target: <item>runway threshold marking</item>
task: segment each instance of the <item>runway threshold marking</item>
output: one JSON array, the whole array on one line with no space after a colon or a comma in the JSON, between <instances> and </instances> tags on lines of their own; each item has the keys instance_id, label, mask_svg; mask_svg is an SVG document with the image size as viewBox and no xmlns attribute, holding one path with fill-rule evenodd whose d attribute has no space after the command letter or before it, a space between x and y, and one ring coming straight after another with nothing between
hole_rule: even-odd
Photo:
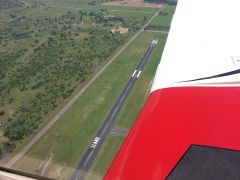
<instances>
[{"instance_id":1,"label":"runway threshold marking","mask_svg":"<svg viewBox=\"0 0 240 180\"><path fill-rule=\"evenodd\" d=\"M133 78L135 74L136 74L137 70L136 69L132 75Z\"/></svg>"},{"instance_id":2,"label":"runway threshold marking","mask_svg":"<svg viewBox=\"0 0 240 180\"><path fill-rule=\"evenodd\" d=\"M137 73L137 78L140 76L141 72L140 70L138 74Z\"/></svg>"}]
</instances>

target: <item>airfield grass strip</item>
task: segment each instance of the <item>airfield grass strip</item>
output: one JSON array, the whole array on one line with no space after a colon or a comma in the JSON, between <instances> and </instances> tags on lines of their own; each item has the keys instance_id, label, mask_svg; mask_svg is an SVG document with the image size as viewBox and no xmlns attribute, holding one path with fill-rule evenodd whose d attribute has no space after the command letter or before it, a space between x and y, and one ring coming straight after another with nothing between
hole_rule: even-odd
<instances>
[{"instance_id":1,"label":"airfield grass strip","mask_svg":"<svg viewBox=\"0 0 240 180\"><path fill-rule=\"evenodd\" d=\"M130 44L128 48L124 51L94 83L74 105L63 116L44 136L34 147L27 152L25 157L21 159L15 164L14 168L26 170L30 172L39 173L43 173L42 166L50 160L47 170L44 171L44 175L56 178L56 177L65 179L69 177L73 171L73 168L77 165L97 131L127 81L131 75L137 64L144 54L149 43L154 37L144 32Z\"/></svg>"}]
</instances>

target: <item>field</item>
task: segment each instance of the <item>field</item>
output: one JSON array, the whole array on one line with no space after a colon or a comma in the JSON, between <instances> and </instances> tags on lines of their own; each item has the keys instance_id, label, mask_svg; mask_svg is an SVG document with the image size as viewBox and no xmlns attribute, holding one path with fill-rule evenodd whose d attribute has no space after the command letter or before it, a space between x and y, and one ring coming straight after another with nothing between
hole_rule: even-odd
<instances>
[{"instance_id":1,"label":"field","mask_svg":"<svg viewBox=\"0 0 240 180\"><path fill-rule=\"evenodd\" d=\"M143 20L145 19L149 19L152 15L153 14L148 12L146 13L141 13L140 11L140 14L137 10L137 12L131 11L125 11L123 14L123 11L112 11L111 14L115 16L118 16L124 18L130 18L128 17L134 18L138 18Z\"/></svg>"},{"instance_id":2,"label":"field","mask_svg":"<svg viewBox=\"0 0 240 180\"><path fill-rule=\"evenodd\" d=\"M137 82L132 92L117 119L116 126L122 129L127 129L125 130L130 130L148 97L150 92L153 79L158 64L161 57L166 40L167 34L159 32L145 32L145 37L150 36L149 38L159 39L159 43L151 56L149 61L142 73L140 78ZM86 179L99 179L99 180L103 177L111 163L110 159L114 160L115 153L113 154L106 155L111 148L107 148L104 146L102 150L96 159ZM118 142L118 136L115 141ZM169 22L171 19L169 17ZM167 23L170 24L170 22Z\"/></svg>"},{"instance_id":3,"label":"field","mask_svg":"<svg viewBox=\"0 0 240 180\"><path fill-rule=\"evenodd\" d=\"M142 73L140 78L137 82L134 88L123 109L119 115L117 121L117 125L119 128L129 130L132 126L136 119L141 109L145 103L148 98L148 96L150 93L151 87L158 63L160 62L160 60L166 40L167 36L167 34L161 33L155 32L157 33L145 32L149 39L152 38L159 39L159 43L156 47L156 48L150 57L149 61Z\"/></svg>"},{"instance_id":4,"label":"field","mask_svg":"<svg viewBox=\"0 0 240 180\"><path fill-rule=\"evenodd\" d=\"M121 46L133 36L159 9L155 8L130 6L116 6L102 5L99 1L75 0L45 0L40 2L36 0L25 0L27 4L1 11L2 15L0 19L0 77L0 124L0 131L2 135L0 141L0 153L3 164L28 143L32 136L51 119L92 76L119 50ZM159 43L156 47L124 107L117 120L116 126L123 129L129 130L148 97L156 68L161 56L166 39L167 34L156 32L142 32L117 58L45 135L13 167L21 170L59 179L68 179L72 174L91 141L140 60L145 52L150 41L154 39L159 39ZM103 176L122 143L125 137L118 134L109 134L104 142L102 148L89 172L87 179L99 178ZM110 30L118 27L128 28L128 32L122 33L111 33ZM161 23L165 26L170 23L171 18L160 20L156 17L152 23ZM172 12L170 8L167 12Z\"/></svg>"},{"instance_id":5,"label":"field","mask_svg":"<svg viewBox=\"0 0 240 180\"><path fill-rule=\"evenodd\" d=\"M117 134L109 134L104 142L100 151L96 158L95 162L92 166L92 167L86 177L85 180L93 180L102 179L102 178L107 170L113 159L113 157L115 157L118 151L124 140L124 137Z\"/></svg>"},{"instance_id":6,"label":"field","mask_svg":"<svg viewBox=\"0 0 240 180\"><path fill-rule=\"evenodd\" d=\"M116 122L117 127L123 129L130 130L143 106L147 99L150 93L151 86L156 69L158 64L160 60L167 36L166 34L158 33L145 32L144 38L149 39L155 38L160 40L159 44L156 48L153 53L150 57L149 61L142 73L132 92L117 119L117 124ZM89 174L85 179L99 179L99 180L103 177L115 156L115 155L119 148L112 148L112 146L108 147L104 144L103 147L95 161L92 168L90 170ZM119 136L114 138L115 140L113 144L116 142L118 147L119 140L122 142L123 137ZM107 153L110 151L112 153Z\"/></svg>"},{"instance_id":7,"label":"field","mask_svg":"<svg viewBox=\"0 0 240 180\"><path fill-rule=\"evenodd\" d=\"M147 30L154 30L165 31L169 31L172 18L175 11L176 5L177 4L173 3L171 4L161 12L159 14L150 24L146 29Z\"/></svg>"},{"instance_id":8,"label":"field","mask_svg":"<svg viewBox=\"0 0 240 180\"><path fill-rule=\"evenodd\" d=\"M113 11L134 11L138 12L153 13L158 11L160 9L158 8L151 8L147 7L131 6L114 6L106 5L100 4L102 5L97 5L97 7L101 9L101 8L106 9Z\"/></svg>"},{"instance_id":9,"label":"field","mask_svg":"<svg viewBox=\"0 0 240 180\"><path fill-rule=\"evenodd\" d=\"M159 37L160 39L162 36L156 33L143 32L129 47L128 50L124 51L102 75L76 103L72 107L54 127L45 135L43 139L36 144L14 167L18 169L22 169L38 173L42 167L39 167L39 160L47 162L48 156L52 154L52 158L47 170L44 174L48 176L53 176L52 172L60 171L62 173L60 177L64 179L72 173L72 168L74 168L80 160L86 150L87 146L96 133L100 125L111 108L115 100L118 96L137 64L143 55L151 39ZM155 59L155 63L159 61L159 59ZM60 140L64 138L64 143ZM162 39L166 38L164 35ZM162 44L158 46L164 46Z\"/></svg>"},{"instance_id":10,"label":"field","mask_svg":"<svg viewBox=\"0 0 240 180\"><path fill-rule=\"evenodd\" d=\"M163 7L164 4L162 3L157 3L153 1L151 2L153 3L148 3L148 1L138 0L124 0L120 1L115 1L103 3L107 5L118 6L130 6L145 7L157 7L159 8Z\"/></svg>"},{"instance_id":11,"label":"field","mask_svg":"<svg viewBox=\"0 0 240 180\"><path fill-rule=\"evenodd\" d=\"M55 112L67 102L76 91L105 63L135 32L141 28L156 10L149 11L143 17L139 11L127 12L107 10L99 5L88 5L89 1L69 1L65 9L66 1L58 1L48 0L47 3L35 1L26 1L28 5L16 7L1 11L0 28L0 104L0 157L6 156L14 151L15 147L21 146L21 142L37 132L41 126L48 122ZM121 27L128 27L128 32L122 34L109 32L112 28Z\"/></svg>"},{"instance_id":12,"label":"field","mask_svg":"<svg viewBox=\"0 0 240 180\"><path fill-rule=\"evenodd\" d=\"M17 0L1 0L0 3L0 10L10 9L11 8L16 7L20 7L24 6L24 3L21 2Z\"/></svg>"}]
</instances>

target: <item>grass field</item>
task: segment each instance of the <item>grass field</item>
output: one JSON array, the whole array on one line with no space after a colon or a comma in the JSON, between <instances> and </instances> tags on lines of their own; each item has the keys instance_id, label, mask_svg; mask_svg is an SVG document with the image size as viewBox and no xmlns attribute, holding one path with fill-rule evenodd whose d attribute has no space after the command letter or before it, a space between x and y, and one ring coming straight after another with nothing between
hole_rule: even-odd
<instances>
[{"instance_id":1,"label":"grass field","mask_svg":"<svg viewBox=\"0 0 240 180\"><path fill-rule=\"evenodd\" d=\"M145 7L129 6L119 6L103 5L98 5L95 7L102 9L114 10L121 11L133 11L148 12L153 12L153 13L158 11L160 9L158 8L153 8Z\"/></svg>"},{"instance_id":2,"label":"grass field","mask_svg":"<svg viewBox=\"0 0 240 180\"><path fill-rule=\"evenodd\" d=\"M46 8L40 7L32 7L18 11L19 16L20 15L31 16L32 18L36 18L53 17L58 17L62 15L67 13L68 11L75 12L76 12L80 9L75 7L68 7L58 6L60 7L54 6L50 6L48 7L44 7Z\"/></svg>"},{"instance_id":3,"label":"grass field","mask_svg":"<svg viewBox=\"0 0 240 180\"><path fill-rule=\"evenodd\" d=\"M44 17L58 17L68 12L68 11L75 12L80 11L78 10L95 11L101 9L106 9L110 11L124 11L122 12L131 11L135 11L139 13L152 13L156 12L160 9L158 8L139 7L135 7L121 6L121 7L106 5L101 5L101 3L97 2L96 5L89 5L89 0L78 0L80 1L72 0L67 1L65 0L44 0L40 2L36 0L32 0L30 1L26 1L28 2L30 6L26 7L25 6L11 9L12 10L1 10L0 15L0 23L10 22L13 19L8 15L11 14L15 14L19 16L24 16L33 18Z\"/></svg>"},{"instance_id":4,"label":"grass field","mask_svg":"<svg viewBox=\"0 0 240 180\"><path fill-rule=\"evenodd\" d=\"M88 80L119 48L123 43L130 39L133 34L142 27L151 16L156 9L146 8L150 11L142 16L140 11L135 11L127 12L123 11L99 10L103 8L99 5L95 6L86 5L87 1L64 0L58 1L51 0L47 1L26 1L31 5L24 7L19 7L1 11L2 15L0 21L0 107L0 112L4 112L0 116L0 131L3 136L0 136L0 149L3 150L1 162L5 162L5 157L12 156L12 152L17 146L17 150L26 143L25 139L37 132L53 115L53 114L69 100L72 94ZM118 33L112 34L110 30L119 26L123 26L129 28L129 32L122 34Z\"/></svg>"},{"instance_id":5,"label":"grass field","mask_svg":"<svg viewBox=\"0 0 240 180\"><path fill-rule=\"evenodd\" d=\"M144 32L124 51L102 75L71 108L63 117L43 138L43 139L36 144L14 167L14 168L26 170L32 172L43 174L52 177L58 177L64 179L68 177L72 172L72 168L74 168L80 160L92 138L93 138L108 112L135 68L136 64L139 62L146 50L150 41L155 38L158 37L156 33L150 33ZM46 171L42 171L41 164L48 164L48 167ZM47 163L49 158L51 161ZM39 160L43 162L39 164Z\"/></svg>"},{"instance_id":6,"label":"grass field","mask_svg":"<svg viewBox=\"0 0 240 180\"><path fill-rule=\"evenodd\" d=\"M58 6L56 5L60 6L75 7L88 6L88 4L89 0L66 0L68 1L64 0L41 0L41 3L44 4L48 5L49 6L54 6L52 5ZM32 2L36 3L40 3L39 2L38 0L32 0Z\"/></svg>"},{"instance_id":7,"label":"grass field","mask_svg":"<svg viewBox=\"0 0 240 180\"><path fill-rule=\"evenodd\" d=\"M130 129L149 94L152 80L163 49L166 38L166 34L148 32L144 32L137 38L131 44L94 83L69 110L22 159L15 164L14 168L35 173L42 175L60 179L68 179L74 171L74 169L79 162L90 142L93 138L112 106L114 102L122 90L147 48L151 39L159 39L159 42L135 87L117 121L117 126L124 129ZM67 46L63 47L70 47L66 54L66 59L72 56L74 51L71 47L73 43L73 39L80 42L84 38L89 36L84 30L84 28L79 26L83 37L79 37L74 33L78 32L76 25L81 24L79 10L83 12L99 12L99 9L108 9L111 15L123 17L132 27L140 26L145 22L159 9L154 8L105 6L97 4L96 6L89 6L87 0L71 0L67 2L64 0L45 0L40 3L37 0L27 1L32 3L36 2L39 6L32 6L25 8L21 7L13 10L12 13L21 16L26 16L26 27L29 26L28 32L32 31L36 33L38 41L36 45L31 41L31 37L24 39L17 40L16 42L9 41L3 50L7 50L12 47L31 46L25 51L25 55L20 58L27 59L25 63L31 62L29 57L33 54L33 49L45 42L49 35L49 28L53 34L54 32L53 22L58 27L66 29L62 32L68 32L67 41L60 38ZM102 149L90 171L94 176L88 176L88 178L96 177L99 178L104 174L123 141L124 137L114 134L109 134L105 142ZM33 91L27 90L22 93L16 88L12 93L16 102L25 102L32 96L34 96ZM43 117L43 125L67 102L67 98L53 110ZM8 13L4 11L4 16L0 18L0 23L11 21ZM28 23L43 24L47 24L42 31L40 26L36 29ZM17 148L15 152L25 145L32 137L27 137ZM130 31L125 40L129 39L137 29L137 27L134 31ZM92 22L88 23L89 17L84 26L94 26ZM64 23L71 24L69 27L64 27ZM5 162L12 154L2 161ZM79 23L75 20L79 17ZM101 28L107 27L102 25ZM12 24L11 28L15 27Z\"/></svg>"},{"instance_id":8,"label":"grass field","mask_svg":"<svg viewBox=\"0 0 240 180\"><path fill-rule=\"evenodd\" d=\"M129 17L133 18L137 18L144 19L144 18L148 19L155 13L149 12L151 13L143 13L136 11L130 11L132 12L126 11L127 12L121 11L111 11L110 13L115 16L117 16L125 18L131 18Z\"/></svg>"},{"instance_id":9,"label":"grass field","mask_svg":"<svg viewBox=\"0 0 240 180\"><path fill-rule=\"evenodd\" d=\"M141 74L141 76L137 82L123 109L119 115L117 121L117 126L120 128L128 130L131 128L137 117L141 109L145 103L147 99L151 89L151 87L156 70L161 57L166 40L167 36L167 34L161 33L157 33L145 32L147 37L148 36L155 39L159 39L159 42L149 59L148 63Z\"/></svg>"},{"instance_id":10,"label":"grass field","mask_svg":"<svg viewBox=\"0 0 240 180\"><path fill-rule=\"evenodd\" d=\"M158 64L160 60L166 40L167 36L166 34L160 33L144 32L144 38L149 39L159 39L159 43L151 56L135 86L134 87L127 101L117 119L117 123L116 124L119 128L129 130L132 126L149 95L151 86L156 70ZM123 141L124 137L119 135L114 135L112 143L108 138L106 141L96 159L86 178L88 180L92 179L99 180L103 177L115 156L116 152L120 149L119 143Z\"/></svg>"},{"instance_id":11,"label":"grass field","mask_svg":"<svg viewBox=\"0 0 240 180\"><path fill-rule=\"evenodd\" d=\"M171 4L163 10L150 24L146 29L149 30L156 30L169 31L172 18L173 15L175 11L176 5L177 4Z\"/></svg>"},{"instance_id":12,"label":"grass field","mask_svg":"<svg viewBox=\"0 0 240 180\"><path fill-rule=\"evenodd\" d=\"M10 16L5 12L4 11L0 12L0 23L5 23L10 21L11 20Z\"/></svg>"},{"instance_id":13,"label":"grass field","mask_svg":"<svg viewBox=\"0 0 240 180\"><path fill-rule=\"evenodd\" d=\"M91 168L85 179L86 180L93 180L102 179L102 178L110 165L113 159L113 157L115 157L118 151L124 140L124 137L120 135L116 134L109 134L105 140L100 151L96 158L96 159Z\"/></svg>"}]
</instances>

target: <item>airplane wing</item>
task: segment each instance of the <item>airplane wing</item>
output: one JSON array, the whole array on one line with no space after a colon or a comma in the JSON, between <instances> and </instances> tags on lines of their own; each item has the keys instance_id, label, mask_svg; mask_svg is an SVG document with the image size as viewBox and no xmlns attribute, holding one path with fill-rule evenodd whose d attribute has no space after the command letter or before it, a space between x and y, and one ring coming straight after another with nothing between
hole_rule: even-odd
<instances>
[{"instance_id":1,"label":"airplane wing","mask_svg":"<svg viewBox=\"0 0 240 180\"><path fill-rule=\"evenodd\" d=\"M119 179L172 179L185 179L201 179L223 177L218 179L240 179L240 94L240 26L239 22L240 12L240 0L223 1L215 0L179 0L172 22L170 31L161 61L156 72L151 94L119 152L105 176L104 180ZM173 175L175 171L182 172L177 176ZM187 170L189 174L184 174Z\"/></svg>"}]
</instances>

